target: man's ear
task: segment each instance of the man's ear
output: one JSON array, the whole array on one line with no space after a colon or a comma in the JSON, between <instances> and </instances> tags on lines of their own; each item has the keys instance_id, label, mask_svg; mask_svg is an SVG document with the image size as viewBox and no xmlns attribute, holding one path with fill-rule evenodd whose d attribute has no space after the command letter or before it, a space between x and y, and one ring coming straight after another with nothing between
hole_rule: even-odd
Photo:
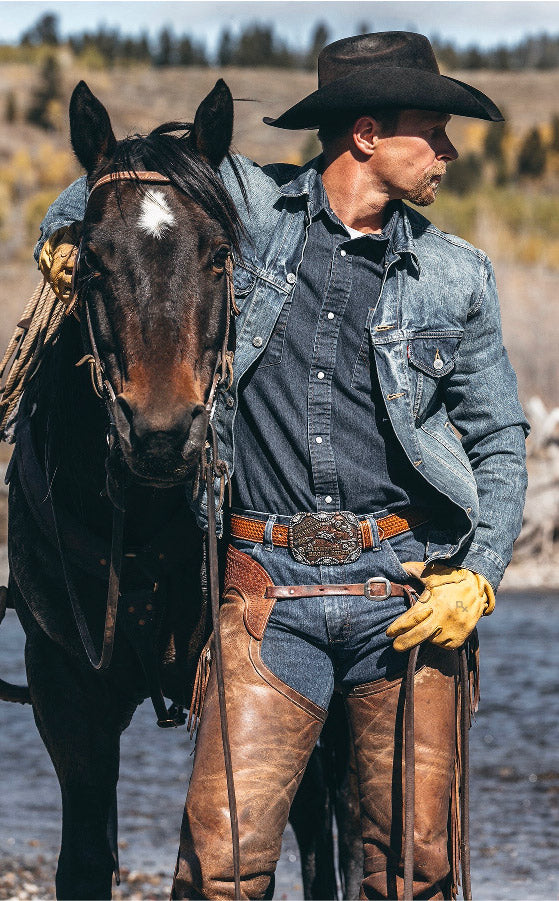
<instances>
[{"instance_id":1,"label":"man's ear","mask_svg":"<svg viewBox=\"0 0 559 901\"><path fill-rule=\"evenodd\" d=\"M108 114L104 106L91 92L86 83L82 79L74 89L70 102L70 129L72 145L77 158L88 174L92 173L104 159L108 159L114 150L116 142Z\"/></svg>"},{"instance_id":2,"label":"man's ear","mask_svg":"<svg viewBox=\"0 0 559 901\"><path fill-rule=\"evenodd\" d=\"M379 134L379 124L372 116L362 116L354 123L353 132L353 140L356 147L359 151L367 156L372 156L378 142Z\"/></svg>"},{"instance_id":3,"label":"man's ear","mask_svg":"<svg viewBox=\"0 0 559 901\"><path fill-rule=\"evenodd\" d=\"M223 79L219 79L212 90L204 100L200 103L195 116L192 132L193 141L198 151L210 164L214 168L218 167L229 150L232 138L233 126L233 101L231 93Z\"/></svg>"}]
</instances>

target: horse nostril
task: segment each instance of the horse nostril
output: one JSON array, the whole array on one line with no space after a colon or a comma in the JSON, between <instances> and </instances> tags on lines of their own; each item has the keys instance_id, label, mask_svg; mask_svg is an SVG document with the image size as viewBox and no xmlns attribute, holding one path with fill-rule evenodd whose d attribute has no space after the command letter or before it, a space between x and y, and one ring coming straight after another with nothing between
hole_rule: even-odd
<instances>
[{"instance_id":1,"label":"horse nostril","mask_svg":"<svg viewBox=\"0 0 559 901\"><path fill-rule=\"evenodd\" d=\"M190 414L193 421L195 417L196 417L203 413L205 410L205 406L202 404L197 404L191 409Z\"/></svg>"}]
</instances>

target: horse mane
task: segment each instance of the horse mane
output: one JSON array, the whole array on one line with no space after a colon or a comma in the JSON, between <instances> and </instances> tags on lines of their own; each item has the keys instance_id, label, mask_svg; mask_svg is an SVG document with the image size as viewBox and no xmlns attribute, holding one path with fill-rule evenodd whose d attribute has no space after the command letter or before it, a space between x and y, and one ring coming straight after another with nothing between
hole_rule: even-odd
<instances>
[{"instance_id":1,"label":"horse mane","mask_svg":"<svg viewBox=\"0 0 559 901\"><path fill-rule=\"evenodd\" d=\"M135 134L118 142L107 167L96 175L120 171L130 173L138 191L146 192L145 184L138 178L138 172L143 170L156 171L167 177L175 188L197 203L210 217L220 223L236 253L240 253L239 241L243 228L238 212L219 175L201 155L195 145L192 133L193 123L173 121L158 126L147 135ZM237 179L243 198L247 202L246 189L234 157L228 152L227 159ZM117 200L120 206L120 183L115 182Z\"/></svg>"}]
</instances>

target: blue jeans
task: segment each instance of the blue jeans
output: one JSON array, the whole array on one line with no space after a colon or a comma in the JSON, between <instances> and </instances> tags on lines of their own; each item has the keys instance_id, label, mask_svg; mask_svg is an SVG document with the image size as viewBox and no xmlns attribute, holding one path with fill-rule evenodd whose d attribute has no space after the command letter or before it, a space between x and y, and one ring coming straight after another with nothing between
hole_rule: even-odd
<instances>
[{"instance_id":1,"label":"blue jeans","mask_svg":"<svg viewBox=\"0 0 559 901\"><path fill-rule=\"evenodd\" d=\"M335 686L346 691L357 685L400 674L406 669L407 654L395 651L385 633L389 624L406 609L405 598L391 596L385 600L336 595L327 597L277 600L268 621L261 648L262 661L282 681L322 708L327 709ZM363 551L358 560L349 564L333 566L314 566L298 563L287 548L273 546L270 535L273 523L288 524L289 517L255 514L252 510L250 515L268 523L263 544L236 539L231 540L236 549L250 556L262 566L276 585L358 583L378 575L401 585L410 581L400 561L424 560L429 524L423 525L389 540L379 541L376 519L387 512L382 510L369 518L374 536L373 548Z\"/></svg>"}]
</instances>

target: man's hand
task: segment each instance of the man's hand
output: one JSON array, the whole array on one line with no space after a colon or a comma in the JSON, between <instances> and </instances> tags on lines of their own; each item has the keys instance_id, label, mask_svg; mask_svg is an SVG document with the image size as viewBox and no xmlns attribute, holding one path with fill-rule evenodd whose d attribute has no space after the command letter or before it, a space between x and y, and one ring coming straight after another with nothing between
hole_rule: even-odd
<instances>
[{"instance_id":1,"label":"man's hand","mask_svg":"<svg viewBox=\"0 0 559 901\"><path fill-rule=\"evenodd\" d=\"M393 646L398 651L405 651L427 640L444 648L453 649L460 647L474 629L480 617L492 613L495 606L495 599L492 587L483 576L466 569L458 569L439 563L431 563L426 566L422 563L403 563L404 569L426 587L415 605L397 618L388 628L386 633L389 638L394 638Z\"/></svg>"},{"instance_id":2,"label":"man's hand","mask_svg":"<svg viewBox=\"0 0 559 901\"><path fill-rule=\"evenodd\" d=\"M73 270L77 254L80 224L76 223L69 226L64 227L53 233L43 246L39 259L39 268L44 277L48 281L58 298L67 305L70 303Z\"/></svg>"}]
</instances>

